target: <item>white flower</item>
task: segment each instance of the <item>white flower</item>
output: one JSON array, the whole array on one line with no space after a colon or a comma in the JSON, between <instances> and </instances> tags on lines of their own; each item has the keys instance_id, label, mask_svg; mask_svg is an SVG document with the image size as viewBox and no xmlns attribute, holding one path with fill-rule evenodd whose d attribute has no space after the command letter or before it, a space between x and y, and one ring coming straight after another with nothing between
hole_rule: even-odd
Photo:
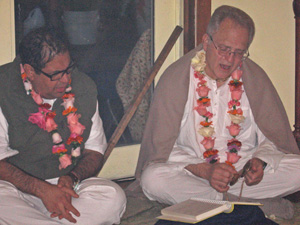
<instances>
[{"instance_id":1,"label":"white flower","mask_svg":"<svg viewBox=\"0 0 300 225\"><path fill-rule=\"evenodd\" d=\"M70 96L62 101L65 101L60 105L63 105L65 109L68 109L70 106L72 108L74 104L75 98L71 96Z\"/></svg>"},{"instance_id":2,"label":"white flower","mask_svg":"<svg viewBox=\"0 0 300 225\"><path fill-rule=\"evenodd\" d=\"M235 124L239 124L243 122L244 122L245 118L244 116L236 114L236 115L229 114L231 121Z\"/></svg>"},{"instance_id":3,"label":"white flower","mask_svg":"<svg viewBox=\"0 0 300 225\"><path fill-rule=\"evenodd\" d=\"M54 144L57 144L62 142L62 139L59 133L57 132L56 132L52 134L52 139Z\"/></svg>"},{"instance_id":4,"label":"white flower","mask_svg":"<svg viewBox=\"0 0 300 225\"><path fill-rule=\"evenodd\" d=\"M191 65L195 71L199 71L200 72L204 71L206 65L205 60L205 52L206 51L202 50L198 52L197 52L194 58L192 58L191 63Z\"/></svg>"},{"instance_id":5,"label":"white flower","mask_svg":"<svg viewBox=\"0 0 300 225\"><path fill-rule=\"evenodd\" d=\"M80 151L80 146L79 146L75 149L72 148L72 153L70 154L74 157L76 157L80 156L81 152Z\"/></svg>"},{"instance_id":6,"label":"white flower","mask_svg":"<svg viewBox=\"0 0 300 225\"><path fill-rule=\"evenodd\" d=\"M198 132L198 133L204 137L211 137L214 133L214 128L212 127L203 127L199 129Z\"/></svg>"},{"instance_id":7,"label":"white flower","mask_svg":"<svg viewBox=\"0 0 300 225\"><path fill-rule=\"evenodd\" d=\"M65 91L68 92L70 92L72 89L72 87L70 86L68 86Z\"/></svg>"},{"instance_id":8,"label":"white flower","mask_svg":"<svg viewBox=\"0 0 300 225\"><path fill-rule=\"evenodd\" d=\"M25 89L27 93L27 96L29 94L32 89L32 84L30 82L26 81L25 80L24 85Z\"/></svg>"}]
</instances>

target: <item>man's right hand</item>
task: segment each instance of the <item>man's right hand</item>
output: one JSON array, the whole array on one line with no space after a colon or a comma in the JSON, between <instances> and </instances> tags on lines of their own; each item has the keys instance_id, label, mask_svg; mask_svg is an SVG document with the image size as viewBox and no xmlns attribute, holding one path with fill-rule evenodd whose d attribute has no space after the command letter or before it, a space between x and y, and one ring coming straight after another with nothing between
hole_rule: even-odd
<instances>
[{"instance_id":1,"label":"man's right hand","mask_svg":"<svg viewBox=\"0 0 300 225\"><path fill-rule=\"evenodd\" d=\"M41 199L47 210L51 213L51 217L57 217L60 219L64 218L71 222L75 223L76 221L71 214L71 211L75 216L80 216L78 211L71 203L72 197L77 198L79 197L71 187L71 178L65 177L64 182L60 179L59 181L59 185L53 185L45 181L38 179L27 174L18 168L11 164L5 159L0 160L0 179L7 181L11 183L15 186L21 191L35 196Z\"/></svg>"},{"instance_id":2,"label":"man's right hand","mask_svg":"<svg viewBox=\"0 0 300 225\"><path fill-rule=\"evenodd\" d=\"M212 164L206 163L200 163L198 164L191 164L185 167L188 170L197 176L205 179L209 181L210 185L217 191L222 193L228 191L229 187L228 185L232 179L235 173L237 175L237 171L233 168L225 163L216 163Z\"/></svg>"},{"instance_id":3,"label":"man's right hand","mask_svg":"<svg viewBox=\"0 0 300 225\"><path fill-rule=\"evenodd\" d=\"M69 188L65 187L59 187L55 185L49 184L44 184L42 188L40 190L38 195L36 195L40 198L47 209L51 214L51 217L57 217L60 219L64 218L73 223L76 223L76 219L72 216L71 211L75 216L79 217L80 215L79 211L71 204L71 201L72 197L76 198L80 197L75 193L75 191Z\"/></svg>"}]
</instances>

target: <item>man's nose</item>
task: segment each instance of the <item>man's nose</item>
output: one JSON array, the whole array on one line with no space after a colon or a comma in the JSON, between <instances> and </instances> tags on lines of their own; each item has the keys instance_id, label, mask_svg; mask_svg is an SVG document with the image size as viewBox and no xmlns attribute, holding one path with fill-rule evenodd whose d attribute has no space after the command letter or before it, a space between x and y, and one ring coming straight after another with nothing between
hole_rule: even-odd
<instances>
[{"instance_id":1,"label":"man's nose","mask_svg":"<svg viewBox=\"0 0 300 225\"><path fill-rule=\"evenodd\" d=\"M233 62L235 58L235 52L233 52L229 51L225 56L226 60L230 62Z\"/></svg>"}]
</instances>

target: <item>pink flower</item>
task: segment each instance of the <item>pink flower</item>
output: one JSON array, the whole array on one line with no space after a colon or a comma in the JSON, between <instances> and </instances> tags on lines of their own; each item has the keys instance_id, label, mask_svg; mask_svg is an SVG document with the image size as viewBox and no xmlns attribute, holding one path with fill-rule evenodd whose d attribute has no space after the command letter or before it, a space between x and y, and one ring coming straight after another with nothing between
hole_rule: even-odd
<instances>
[{"instance_id":1,"label":"pink flower","mask_svg":"<svg viewBox=\"0 0 300 225\"><path fill-rule=\"evenodd\" d=\"M243 90L239 89L231 91L231 97L232 99L237 101L240 100L243 92Z\"/></svg>"},{"instance_id":2,"label":"pink flower","mask_svg":"<svg viewBox=\"0 0 300 225\"><path fill-rule=\"evenodd\" d=\"M70 113L67 117L68 122L69 126L68 126L70 130L71 133L74 133L78 135L82 135L83 132L85 128L86 127L81 124L81 122L80 124L78 120L80 116L80 115L74 113Z\"/></svg>"},{"instance_id":3,"label":"pink flower","mask_svg":"<svg viewBox=\"0 0 300 225\"><path fill-rule=\"evenodd\" d=\"M238 107L237 112L236 114L241 115L243 115L243 112L241 108L239 108Z\"/></svg>"},{"instance_id":4,"label":"pink flower","mask_svg":"<svg viewBox=\"0 0 300 225\"><path fill-rule=\"evenodd\" d=\"M33 90L32 89L31 93L33 100L39 105L40 105L44 102L43 101L40 95L38 94Z\"/></svg>"},{"instance_id":5,"label":"pink flower","mask_svg":"<svg viewBox=\"0 0 300 225\"><path fill-rule=\"evenodd\" d=\"M238 154L230 152L226 152L227 156L227 161L228 161L233 164L237 162L237 161L242 157L238 155Z\"/></svg>"},{"instance_id":6,"label":"pink flower","mask_svg":"<svg viewBox=\"0 0 300 225\"><path fill-rule=\"evenodd\" d=\"M76 139L78 135L75 133L71 133L70 136L70 138L75 139Z\"/></svg>"},{"instance_id":7,"label":"pink flower","mask_svg":"<svg viewBox=\"0 0 300 225\"><path fill-rule=\"evenodd\" d=\"M240 106L240 102L238 101L231 100L228 102L228 106L230 109L234 106Z\"/></svg>"},{"instance_id":8,"label":"pink flower","mask_svg":"<svg viewBox=\"0 0 300 225\"><path fill-rule=\"evenodd\" d=\"M231 123L231 125L226 127L228 129L231 136L235 137L239 134L240 130L241 127L237 124Z\"/></svg>"},{"instance_id":9,"label":"pink flower","mask_svg":"<svg viewBox=\"0 0 300 225\"><path fill-rule=\"evenodd\" d=\"M220 161L219 157L218 159L219 155L217 154L215 155L213 155L205 159L207 161L205 162L211 163L215 163Z\"/></svg>"},{"instance_id":10,"label":"pink flower","mask_svg":"<svg viewBox=\"0 0 300 225\"><path fill-rule=\"evenodd\" d=\"M233 75L231 75L234 80L240 80L241 77L243 73L243 71L239 69L237 69L231 74Z\"/></svg>"},{"instance_id":11,"label":"pink flower","mask_svg":"<svg viewBox=\"0 0 300 225\"><path fill-rule=\"evenodd\" d=\"M49 110L41 107L39 107L39 112L35 113L31 113L28 119L31 123L36 124L42 129L46 130L46 114L52 111Z\"/></svg>"},{"instance_id":12,"label":"pink flower","mask_svg":"<svg viewBox=\"0 0 300 225\"><path fill-rule=\"evenodd\" d=\"M78 135L82 135L85 128L85 126L81 125L83 124L78 123L75 125L70 125L68 126L70 130L70 132L75 133Z\"/></svg>"},{"instance_id":13,"label":"pink flower","mask_svg":"<svg viewBox=\"0 0 300 225\"><path fill-rule=\"evenodd\" d=\"M63 143L59 145L53 145L52 148L52 153L55 154L65 153L67 150L65 147L65 146Z\"/></svg>"},{"instance_id":14,"label":"pink flower","mask_svg":"<svg viewBox=\"0 0 300 225\"><path fill-rule=\"evenodd\" d=\"M201 97L205 97L209 95L208 94L210 90L211 89L206 86L203 85L199 87L195 90L197 91L199 96Z\"/></svg>"},{"instance_id":15,"label":"pink flower","mask_svg":"<svg viewBox=\"0 0 300 225\"><path fill-rule=\"evenodd\" d=\"M239 86L229 85L231 93L233 91L241 90L242 92L242 86Z\"/></svg>"},{"instance_id":16,"label":"pink flower","mask_svg":"<svg viewBox=\"0 0 300 225\"><path fill-rule=\"evenodd\" d=\"M214 116L213 115L211 112L207 111L207 113L203 116L206 117L209 119L210 119Z\"/></svg>"},{"instance_id":17,"label":"pink flower","mask_svg":"<svg viewBox=\"0 0 300 225\"><path fill-rule=\"evenodd\" d=\"M60 157L59 158L60 163L59 168L59 170L64 169L70 165L72 164L71 157L71 155L65 154Z\"/></svg>"},{"instance_id":18,"label":"pink flower","mask_svg":"<svg viewBox=\"0 0 300 225\"><path fill-rule=\"evenodd\" d=\"M206 80L202 79L200 79L198 83L198 87L200 85L204 85L208 82Z\"/></svg>"},{"instance_id":19,"label":"pink flower","mask_svg":"<svg viewBox=\"0 0 300 225\"><path fill-rule=\"evenodd\" d=\"M70 113L67 117L68 123L70 125L74 125L78 123L80 122L78 121L80 116L78 114L74 113Z\"/></svg>"},{"instance_id":20,"label":"pink flower","mask_svg":"<svg viewBox=\"0 0 300 225\"><path fill-rule=\"evenodd\" d=\"M46 120L45 126L47 131L50 132L56 129L57 129L57 125L54 120L53 118L49 117L47 117Z\"/></svg>"},{"instance_id":21,"label":"pink flower","mask_svg":"<svg viewBox=\"0 0 300 225\"><path fill-rule=\"evenodd\" d=\"M207 107L203 105L199 105L195 107L195 109L198 113L199 115L203 116L208 112L206 108L207 108Z\"/></svg>"},{"instance_id":22,"label":"pink flower","mask_svg":"<svg viewBox=\"0 0 300 225\"><path fill-rule=\"evenodd\" d=\"M208 137L204 137L204 138L201 142L202 146L203 145L206 150L210 150L213 149L215 140L215 138Z\"/></svg>"},{"instance_id":23,"label":"pink flower","mask_svg":"<svg viewBox=\"0 0 300 225\"><path fill-rule=\"evenodd\" d=\"M204 75L201 73L197 71L194 71L194 77L200 79L200 80L204 78Z\"/></svg>"}]
</instances>

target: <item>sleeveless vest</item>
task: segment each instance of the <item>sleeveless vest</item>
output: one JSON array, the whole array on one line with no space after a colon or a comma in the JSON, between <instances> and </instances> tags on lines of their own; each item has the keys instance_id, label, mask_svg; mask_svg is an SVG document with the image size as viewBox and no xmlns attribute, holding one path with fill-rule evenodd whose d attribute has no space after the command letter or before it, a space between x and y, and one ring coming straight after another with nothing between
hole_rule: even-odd
<instances>
[{"instance_id":1,"label":"sleeveless vest","mask_svg":"<svg viewBox=\"0 0 300 225\"><path fill-rule=\"evenodd\" d=\"M30 175L42 179L48 179L61 176L73 169L74 163L65 169L59 170L59 156L51 153L53 144L51 134L28 121L29 114L38 112L38 106L34 101L31 96L26 94L20 72L20 60L15 58L14 62L5 65L0 68L0 106L8 123L9 147L19 151L19 154L9 158L8 162L12 164ZM81 114L80 123L86 127L83 133L83 142L80 147L84 150L84 144L89 136L92 124L91 118L93 117L96 109L97 95L96 86L90 78L76 69L72 74L72 91L75 95L75 101L74 106L78 109L76 113ZM65 143L70 135L66 116L61 115L64 108L61 104L63 101L59 97L54 104L52 110L56 112L55 121L58 126L57 129L63 140L68 151L67 154L71 154L71 147ZM80 157L75 159L80 159Z\"/></svg>"}]
</instances>

